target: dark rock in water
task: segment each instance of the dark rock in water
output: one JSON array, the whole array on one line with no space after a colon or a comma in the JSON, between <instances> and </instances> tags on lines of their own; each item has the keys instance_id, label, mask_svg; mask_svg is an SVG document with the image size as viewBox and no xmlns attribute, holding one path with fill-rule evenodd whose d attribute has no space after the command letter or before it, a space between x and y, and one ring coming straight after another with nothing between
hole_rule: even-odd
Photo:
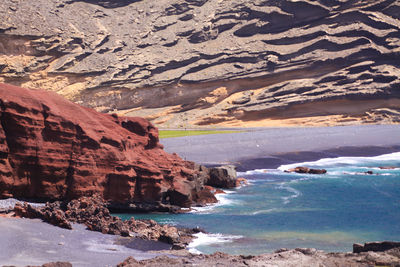
<instances>
[{"instance_id":1,"label":"dark rock in water","mask_svg":"<svg viewBox=\"0 0 400 267\"><path fill-rule=\"evenodd\" d=\"M309 169L309 172L307 173L312 174L325 174L327 171L324 169Z\"/></svg>"},{"instance_id":2,"label":"dark rock in water","mask_svg":"<svg viewBox=\"0 0 400 267\"><path fill-rule=\"evenodd\" d=\"M370 175L374 174L373 171L367 171L363 173Z\"/></svg>"},{"instance_id":3,"label":"dark rock in water","mask_svg":"<svg viewBox=\"0 0 400 267\"><path fill-rule=\"evenodd\" d=\"M298 173L313 174L325 174L327 171L324 169L311 169L307 167L303 167L302 166L291 169L285 170L285 172L294 172Z\"/></svg>"},{"instance_id":4,"label":"dark rock in water","mask_svg":"<svg viewBox=\"0 0 400 267\"><path fill-rule=\"evenodd\" d=\"M297 168L287 170L287 172L291 172L302 173L307 173L309 172L309 168L305 167L295 167Z\"/></svg>"},{"instance_id":5,"label":"dark rock in water","mask_svg":"<svg viewBox=\"0 0 400 267\"><path fill-rule=\"evenodd\" d=\"M364 245L357 243L353 244L353 253L357 253L370 251L379 252L386 251L395 248L400 248L400 242L388 241L383 241L381 242L374 242L364 243Z\"/></svg>"},{"instance_id":6,"label":"dark rock in water","mask_svg":"<svg viewBox=\"0 0 400 267\"><path fill-rule=\"evenodd\" d=\"M235 166L229 165L226 166L210 168L209 171L209 178L206 182L205 184L210 186L224 188L233 188L237 186L236 183L237 178L235 168Z\"/></svg>"},{"instance_id":7,"label":"dark rock in water","mask_svg":"<svg viewBox=\"0 0 400 267\"><path fill-rule=\"evenodd\" d=\"M69 200L96 194L112 205L133 209L137 207L149 211L170 211L178 207L189 207L193 204L200 203L215 202L215 198L207 195L203 190L204 182L209 180L223 187L233 187L236 176L233 167L223 167L218 169L197 168L193 162L185 161L175 154L169 154L164 151L159 141L157 128L143 118L131 118L99 113L91 109L83 107L68 101L54 93L38 90L31 90L3 84L0 85L0 197L31 198L50 200Z\"/></svg>"}]
</instances>

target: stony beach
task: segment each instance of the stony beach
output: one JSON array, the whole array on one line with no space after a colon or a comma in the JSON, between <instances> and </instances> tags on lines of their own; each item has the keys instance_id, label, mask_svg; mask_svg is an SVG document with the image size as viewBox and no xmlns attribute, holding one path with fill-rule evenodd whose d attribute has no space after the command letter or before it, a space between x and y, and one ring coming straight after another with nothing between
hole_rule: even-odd
<instances>
[{"instance_id":1,"label":"stony beach","mask_svg":"<svg viewBox=\"0 0 400 267\"><path fill-rule=\"evenodd\" d=\"M13 265L17 266L36 265L41 265L48 262L54 262L61 261L70 262L75 266L114 266L129 256L132 256L138 259L146 259L155 257L160 254L144 252L140 250L131 249L124 246L115 244L118 238L116 235L107 235L96 232L85 230L85 226L78 224L73 225L73 230L69 230L50 225L37 219L13 218L0 217L1 238L0 247L0 265Z\"/></svg>"}]
</instances>

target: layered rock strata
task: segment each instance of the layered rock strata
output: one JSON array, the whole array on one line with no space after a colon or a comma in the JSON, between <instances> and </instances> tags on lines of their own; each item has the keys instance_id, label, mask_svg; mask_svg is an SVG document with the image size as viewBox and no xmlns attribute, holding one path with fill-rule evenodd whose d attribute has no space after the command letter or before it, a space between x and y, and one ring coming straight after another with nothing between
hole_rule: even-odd
<instances>
[{"instance_id":1,"label":"layered rock strata","mask_svg":"<svg viewBox=\"0 0 400 267\"><path fill-rule=\"evenodd\" d=\"M176 206L183 207L217 201L214 195L204 186L210 178L208 169L183 160L178 155L166 153L159 142L157 129L145 119L121 117L114 115L103 114L70 102L54 93L37 90L32 90L0 84L0 197L29 198L48 200L71 199L98 194L112 206L151 211L155 210L170 211Z\"/></svg>"},{"instance_id":2,"label":"layered rock strata","mask_svg":"<svg viewBox=\"0 0 400 267\"><path fill-rule=\"evenodd\" d=\"M161 0L154 2L135 0L98 1L86 0L38 0L34 3L18 0L3 0L0 4L0 80L26 87L52 90L74 101L101 111L117 111L124 114L144 116L165 127L212 125L247 126L285 124L308 124L388 123L399 122L400 60L400 2L394 0L316 1L233 0L229 1L185 0Z\"/></svg>"}]
</instances>

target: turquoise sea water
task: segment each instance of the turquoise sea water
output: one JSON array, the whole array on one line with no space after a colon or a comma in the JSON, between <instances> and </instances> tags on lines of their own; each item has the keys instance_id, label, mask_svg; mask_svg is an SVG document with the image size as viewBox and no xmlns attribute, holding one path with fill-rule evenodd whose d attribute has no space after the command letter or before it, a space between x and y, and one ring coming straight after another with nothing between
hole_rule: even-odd
<instances>
[{"instance_id":1,"label":"turquoise sea water","mask_svg":"<svg viewBox=\"0 0 400 267\"><path fill-rule=\"evenodd\" d=\"M167 223L189 227L199 226L211 234L198 234L198 238L190 245L190 251L208 253L219 251L235 254L260 254L281 248L312 247L328 251L352 251L352 243L380 240L391 240L400 241L400 152L374 157L344 157L292 164L273 169L252 170L238 175L251 181L249 185L230 191L224 195L219 195L220 204L201 208L191 213L175 215L171 214L148 214L118 215L124 218L150 218L162 223ZM297 166L304 166L327 169L327 174L317 175L285 173L283 170ZM379 166L394 166L399 167L394 169L380 169ZM372 175L364 173L372 170Z\"/></svg>"}]
</instances>

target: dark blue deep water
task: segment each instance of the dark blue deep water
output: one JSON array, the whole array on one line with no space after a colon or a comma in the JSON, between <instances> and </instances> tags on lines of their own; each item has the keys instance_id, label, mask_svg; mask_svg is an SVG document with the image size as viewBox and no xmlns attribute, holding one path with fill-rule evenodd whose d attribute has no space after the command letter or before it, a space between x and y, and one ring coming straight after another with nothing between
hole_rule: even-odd
<instances>
[{"instance_id":1,"label":"dark blue deep water","mask_svg":"<svg viewBox=\"0 0 400 267\"><path fill-rule=\"evenodd\" d=\"M342 157L282 166L278 169L252 170L238 175L250 180L250 185L229 191L227 195L219 195L220 203L214 206L205 207L191 213L177 215L163 214L131 215L137 218L150 218L162 223L167 223L190 227L199 226L211 234L199 234L198 238L191 245L191 250L206 253L221 251L234 254L258 254L273 251L279 248L312 247L328 251L351 251L353 243L381 240L391 240L400 241L400 152L374 157ZM317 175L285 173L283 170L297 166L304 166L327 169L327 174ZM399 168L391 169L380 169L381 166L393 166ZM124 218L131 217L125 214L120 216ZM371 170L373 174L364 174Z\"/></svg>"}]
</instances>

